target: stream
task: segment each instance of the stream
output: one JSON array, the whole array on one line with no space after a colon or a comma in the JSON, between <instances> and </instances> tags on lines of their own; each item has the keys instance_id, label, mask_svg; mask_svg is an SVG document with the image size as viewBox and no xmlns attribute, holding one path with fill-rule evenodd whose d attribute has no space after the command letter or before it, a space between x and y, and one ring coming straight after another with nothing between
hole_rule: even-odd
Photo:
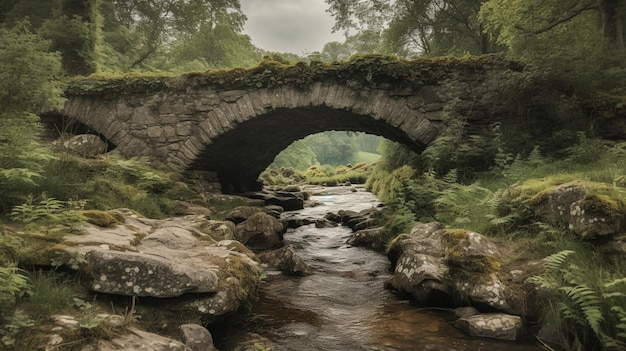
<instances>
[{"instance_id":1,"label":"stream","mask_svg":"<svg viewBox=\"0 0 626 351\"><path fill-rule=\"evenodd\" d=\"M285 276L278 271L268 271L260 292L260 298L248 315L217 330L212 330L217 348L221 351L237 350L242 337L250 339L251 335L271 340L277 350L443 350L449 351L478 350L536 351L541 349L531 341L506 342L488 339L472 338L453 326L454 314L449 310L421 308L384 288L385 281L390 277L390 264L386 256L368 249L350 246L345 243L352 231L347 227L317 228L312 224L287 231L284 237L285 244L291 244L299 255L314 271L313 275L298 277ZM315 219L323 217L328 212L337 213L340 209L358 211L376 206L380 203L375 196L360 187L341 187L323 188L307 188L313 195L310 199L320 202L319 206L284 213L283 217L295 216ZM267 350L259 345L245 350Z\"/></svg>"}]
</instances>

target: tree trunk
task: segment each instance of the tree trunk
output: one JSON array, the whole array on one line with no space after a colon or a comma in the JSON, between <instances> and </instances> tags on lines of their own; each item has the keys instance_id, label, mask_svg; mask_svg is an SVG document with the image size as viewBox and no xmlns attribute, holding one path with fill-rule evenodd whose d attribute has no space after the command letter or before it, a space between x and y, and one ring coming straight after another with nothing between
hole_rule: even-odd
<instances>
[{"instance_id":1,"label":"tree trunk","mask_svg":"<svg viewBox=\"0 0 626 351\"><path fill-rule=\"evenodd\" d=\"M64 38L65 43L59 47L59 51L61 51L63 56L62 63L67 73L71 75L87 75L96 72L98 67L98 48L100 44L101 36L101 21L99 9L99 4L100 0L63 0L61 3L61 12L70 20L80 19L84 27L84 33L67 33L74 38Z\"/></svg>"},{"instance_id":2,"label":"tree trunk","mask_svg":"<svg viewBox=\"0 0 626 351\"><path fill-rule=\"evenodd\" d=\"M624 35L623 20L620 14L620 7L624 8L623 4L620 3L624 0L597 0L601 22L603 35L607 49L612 50L624 51L625 46L624 43Z\"/></svg>"}]
</instances>

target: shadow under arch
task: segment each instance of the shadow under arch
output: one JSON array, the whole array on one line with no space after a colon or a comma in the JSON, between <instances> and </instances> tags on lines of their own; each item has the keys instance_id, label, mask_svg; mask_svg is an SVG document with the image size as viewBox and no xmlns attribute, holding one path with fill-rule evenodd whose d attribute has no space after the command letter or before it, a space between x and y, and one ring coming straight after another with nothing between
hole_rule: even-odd
<instances>
[{"instance_id":1,"label":"shadow under arch","mask_svg":"<svg viewBox=\"0 0 626 351\"><path fill-rule=\"evenodd\" d=\"M426 145L418 140L414 140L401 129L390 124L387 120L379 119L366 115L358 114L345 109L336 109L326 106L312 106L289 109L279 108L240 123L234 128L223 133L206 145L187 170L213 171L217 173L223 192L237 193L260 190L262 185L257 180L261 172L272 163L276 155L292 143L309 135L332 130L363 132L369 134L378 135L390 140L401 143L416 152L421 152Z\"/></svg>"}]
</instances>

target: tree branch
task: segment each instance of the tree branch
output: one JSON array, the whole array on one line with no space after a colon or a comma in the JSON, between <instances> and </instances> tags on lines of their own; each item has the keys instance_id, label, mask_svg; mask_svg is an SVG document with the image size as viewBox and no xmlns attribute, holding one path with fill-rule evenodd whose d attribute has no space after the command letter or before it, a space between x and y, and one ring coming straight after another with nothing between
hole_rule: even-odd
<instances>
[{"instance_id":1,"label":"tree branch","mask_svg":"<svg viewBox=\"0 0 626 351\"><path fill-rule=\"evenodd\" d=\"M571 20L586 11L592 10L596 10L597 6L591 3L581 8L574 11L565 17L555 20L544 27L537 30L532 30L525 28L518 24L515 25L515 28L519 30L537 35L543 33L544 33L561 24Z\"/></svg>"}]
</instances>

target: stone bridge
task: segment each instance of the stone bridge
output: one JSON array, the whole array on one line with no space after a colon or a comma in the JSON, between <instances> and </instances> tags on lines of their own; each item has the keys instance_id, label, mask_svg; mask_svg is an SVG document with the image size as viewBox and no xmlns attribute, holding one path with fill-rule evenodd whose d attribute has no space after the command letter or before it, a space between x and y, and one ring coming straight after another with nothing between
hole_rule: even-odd
<instances>
[{"instance_id":1,"label":"stone bridge","mask_svg":"<svg viewBox=\"0 0 626 351\"><path fill-rule=\"evenodd\" d=\"M276 155L294 141L311 134L331 130L362 131L402 143L419 152L441 134L448 111L454 111L475 125L485 126L507 114L499 97L511 75L518 74L524 69L520 64L492 56L459 59L447 58L405 61L383 56L363 56L344 63L324 64L319 63L287 65L267 60L255 68L187 74L178 76L153 76L93 77L74 80L66 90L67 102L60 115L83 124L115 146L122 155L145 157L179 171L199 170L216 172L224 192L258 189L257 177L273 160Z\"/></svg>"}]
</instances>

